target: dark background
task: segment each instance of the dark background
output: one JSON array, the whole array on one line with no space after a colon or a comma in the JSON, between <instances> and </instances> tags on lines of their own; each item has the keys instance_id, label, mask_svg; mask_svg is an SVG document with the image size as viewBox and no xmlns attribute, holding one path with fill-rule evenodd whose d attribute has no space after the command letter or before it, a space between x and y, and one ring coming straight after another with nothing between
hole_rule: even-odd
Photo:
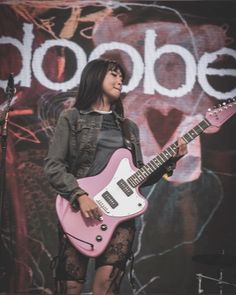
<instances>
[{"instance_id":1,"label":"dark background","mask_svg":"<svg viewBox=\"0 0 236 295\"><path fill-rule=\"evenodd\" d=\"M218 133L201 135L202 172L199 179L176 186L162 179L155 187L146 188L143 192L149 199L150 205L145 215L137 219L137 237L134 248L135 260L133 274L136 280L136 291L132 291L126 274L121 294L197 294L199 285L195 275L199 273L211 279L202 278L202 286L205 294L219 294L219 285L212 279L218 279L221 273L228 284L223 287L224 294L236 294L236 274L236 239L235 234L236 216L235 212L236 204L236 138L235 134L236 120L235 115L223 125ZM0 291L12 293L53 294L53 278L49 263L57 253L57 221L54 207L55 193L49 185L43 173L43 160L46 155L50 138L58 116L70 95L50 90L39 84L33 76L31 88L16 86L17 94L19 98L10 117L8 140L6 182L7 188L2 215L0 266ZM129 1L133 4L131 12L123 7L114 8L113 15L118 15L122 13L129 15L124 20L124 30L133 24L151 21L180 22L177 16L165 10L148 6L153 4L177 9L192 28L207 24L227 27L227 35L230 41L225 47L236 49L235 39L236 35L236 4L232 1ZM0 36L10 36L22 40L22 23L54 17L54 33L58 35L71 12L70 6L64 7L53 7L52 2L42 1L41 5L24 6L13 6L13 1L8 1L8 5L0 5ZM20 56L13 46L0 45L0 80L6 80L11 72L16 74L21 66ZM73 53L65 51L66 61L64 75L58 78L56 65L62 53L59 49L51 50L44 64L52 80L61 81L74 73L75 63ZM78 43L88 54L94 47L92 40L81 37L79 31L95 23L91 20L80 24L71 40ZM201 263L194 261L195 255L214 255L224 253L232 262L231 266L213 261L212 265L202 258ZM235 76L222 79L211 77L211 83L222 91L236 86ZM53 38L49 33L37 27L34 22L34 35L33 50L46 40ZM104 6L87 5L78 1L82 8L82 16L102 10ZM225 59L217 64L235 69L235 59ZM217 100L206 96L206 101L199 107L206 110L206 105L215 104ZM4 89L0 88L0 103L4 103L6 99ZM92 271L91 265L85 291L89 291ZM24 110L32 111L27 115L22 115ZM22 7L28 12L22 15ZM130 108L125 113L132 115Z\"/></svg>"}]
</instances>

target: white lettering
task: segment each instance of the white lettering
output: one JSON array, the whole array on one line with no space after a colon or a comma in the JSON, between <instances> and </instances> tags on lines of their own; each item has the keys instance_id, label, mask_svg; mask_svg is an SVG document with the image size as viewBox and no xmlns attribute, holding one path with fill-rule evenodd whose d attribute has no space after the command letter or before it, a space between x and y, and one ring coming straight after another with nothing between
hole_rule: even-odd
<instances>
[{"instance_id":1,"label":"white lettering","mask_svg":"<svg viewBox=\"0 0 236 295\"><path fill-rule=\"evenodd\" d=\"M133 90L139 85L143 77L144 94L153 94L157 92L163 95L171 97L180 97L185 95L193 89L197 77L202 89L208 94L220 100L222 99L231 98L236 96L236 88L226 92L221 92L214 89L208 82L207 76L211 75L224 76L236 76L236 69L214 69L208 65L213 62L221 55L228 55L236 59L236 50L228 48L223 48L215 52L209 53L204 53L199 60L198 65L193 56L188 50L178 45L168 44L156 48L155 43L157 35L155 30L150 29L146 31L144 42L144 63L139 52L133 47L125 43L119 42L102 43L93 50L89 56L89 60L97 58L104 54L106 51L119 50L130 58L133 65L131 77L128 84L122 88L126 92ZM22 68L18 74L14 77L16 82L25 87L31 87L32 80L31 61L32 59L32 69L36 79L44 86L53 90L66 91L78 85L82 71L87 62L86 54L82 48L74 42L62 39L56 40L46 40L33 54L32 49L32 45L34 38L32 24L23 24L23 35L22 42L14 38L2 36L0 39L0 44L9 44L14 46L19 50L22 60ZM71 79L60 83L51 81L46 75L42 66L43 62L48 50L54 46L59 46L70 49L74 53L76 60L76 71ZM182 73L185 75L185 83L175 89L169 89L161 85L157 80L155 74L155 62L164 54L169 54L173 53L181 57L185 65L185 72ZM7 84L7 80L0 80L0 87L5 88Z\"/></svg>"},{"instance_id":2,"label":"white lettering","mask_svg":"<svg viewBox=\"0 0 236 295\"><path fill-rule=\"evenodd\" d=\"M144 88L144 93L149 94L154 94L155 89L159 93L166 96L173 97L179 97L183 96L192 90L194 84L196 80L196 64L194 58L191 53L184 48L180 46L176 45L165 45L155 50L155 42L156 34L154 30L147 30L145 38L145 51L144 55L145 65ZM154 69L155 61L160 58L160 56L169 53L175 53L179 55L184 61L186 66L185 77L185 81L186 79L185 85L181 85L178 89L168 89L162 86L156 81L155 77L155 73Z\"/></svg>"},{"instance_id":3,"label":"white lettering","mask_svg":"<svg viewBox=\"0 0 236 295\"><path fill-rule=\"evenodd\" d=\"M79 83L82 70L87 62L85 53L82 48L75 43L64 39L58 40L49 40L44 43L38 48L35 51L33 58L32 65L33 71L35 76L42 85L46 85L48 89L66 91L74 87ZM77 69L73 77L69 80L63 83L53 82L47 78L42 68L43 60L46 54L49 49L56 46L66 47L73 51L75 55L77 63Z\"/></svg>"},{"instance_id":4,"label":"white lettering","mask_svg":"<svg viewBox=\"0 0 236 295\"><path fill-rule=\"evenodd\" d=\"M236 88L235 88L230 91L224 93L216 90L210 85L207 79L207 75L228 76L236 76L236 70L232 69L215 69L208 67L208 65L216 60L218 56L223 55L227 55L231 56L236 59L236 51L232 49L227 48L223 48L213 53L204 53L200 59L199 61L198 68L198 79L201 86L205 92L211 96L218 98L218 100L231 98L236 96Z\"/></svg>"},{"instance_id":5,"label":"white lettering","mask_svg":"<svg viewBox=\"0 0 236 295\"><path fill-rule=\"evenodd\" d=\"M0 44L10 44L16 47L19 51L22 57L22 68L19 74L14 77L15 84L20 82L20 85L24 87L30 87L31 85L31 74L30 65L32 53L32 45L34 37L33 32L32 34L33 26L34 25L28 24L24 24L23 27L23 31L24 31L22 43L16 39L11 37L1 37L0 40ZM7 80L0 80L0 86L4 89L6 88L7 84Z\"/></svg>"}]
</instances>

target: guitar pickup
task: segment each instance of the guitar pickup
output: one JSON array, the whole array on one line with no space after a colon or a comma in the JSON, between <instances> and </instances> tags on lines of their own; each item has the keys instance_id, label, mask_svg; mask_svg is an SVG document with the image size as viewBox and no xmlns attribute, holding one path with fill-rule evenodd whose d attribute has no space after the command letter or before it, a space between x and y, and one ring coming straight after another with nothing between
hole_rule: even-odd
<instances>
[{"instance_id":1,"label":"guitar pickup","mask_svg":"<svg viewBox=\"0 0 236 295\"><path fill-rule=\"evenodd\" d=\"M102 196L105 200L110 206L110 207L114 209L115 208L118 206L118 203L112 196L108 191L105 191L102 195Z\"/></svg>"},{"instance_id":2,"label":"guitar pickup","mask_svg":"<svg viewBox=\"0 0 236 295\"><path fill-rule=\"evenodd\" d=\"M132 189L130 188L126 182L122 179L118 181L117 184L124 193L128 196L132 195L133 193Z\"/></svg>"}]
</instances>

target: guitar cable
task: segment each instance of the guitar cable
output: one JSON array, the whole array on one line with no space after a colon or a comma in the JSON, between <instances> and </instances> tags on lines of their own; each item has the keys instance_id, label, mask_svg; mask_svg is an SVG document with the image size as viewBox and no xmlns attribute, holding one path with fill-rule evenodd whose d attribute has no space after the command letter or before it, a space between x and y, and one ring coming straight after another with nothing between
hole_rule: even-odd
<instances>
[{"instance_id":1,"label":"guitar cable","mask_svg":"<svg viewBox=\"0 0 236 295\"><path fill-rule=\"evenodd\" d=\"M71 234L67 232L64 232L65 234L83 243L88 244L91 248L91 250L94 250L94 244L88 242L78 238Z\"/></svg>"}]
</instances>

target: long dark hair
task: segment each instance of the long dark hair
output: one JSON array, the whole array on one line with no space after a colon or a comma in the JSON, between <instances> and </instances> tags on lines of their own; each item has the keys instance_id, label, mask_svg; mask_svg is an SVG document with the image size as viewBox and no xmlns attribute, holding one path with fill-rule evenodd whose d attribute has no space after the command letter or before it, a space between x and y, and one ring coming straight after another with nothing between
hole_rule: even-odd
<instances>
[{"instance_id":1,"label":"long dark hair","mask_svg":"<svg viewBox=\"0 0 236 295\"><path fill-rule=\"evenodd\" d=\"M125 76L125 72L120 64L113 60L103 59L96 59L89 62L85 67L82 72L75 105L74 105L77 109L82 110L89 109L92 105L98 101L102 101L102 96L103 92L102 87L103 81L107 72L110 70L115 71L120 71L122 75L123 81ZM123 108L122 104L121 99L118 99L111 108L118 113L123 116Z\"/></svg>"}]
</instances>

